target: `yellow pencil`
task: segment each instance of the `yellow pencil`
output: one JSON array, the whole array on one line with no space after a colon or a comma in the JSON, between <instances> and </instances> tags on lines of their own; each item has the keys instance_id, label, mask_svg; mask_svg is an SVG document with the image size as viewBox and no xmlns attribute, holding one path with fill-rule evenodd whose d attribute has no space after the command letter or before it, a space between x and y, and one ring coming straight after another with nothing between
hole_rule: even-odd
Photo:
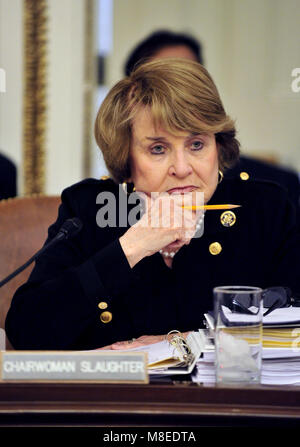
<instances>
[{"instance_id":1,"label":"yellow pencil","mask_svg":"<svg viewBox=\"0 0 300 447\"><path fill-rule=\"evenodd\" d=\"M196 210L200 209L209 210L214 210L231 209L236 208L241 206L242 205L226 204L217 204L215 205L210 205L194 206L196 205L184 206L183 204L182 208L187 209Z\"/></svg>"}]
</instances>

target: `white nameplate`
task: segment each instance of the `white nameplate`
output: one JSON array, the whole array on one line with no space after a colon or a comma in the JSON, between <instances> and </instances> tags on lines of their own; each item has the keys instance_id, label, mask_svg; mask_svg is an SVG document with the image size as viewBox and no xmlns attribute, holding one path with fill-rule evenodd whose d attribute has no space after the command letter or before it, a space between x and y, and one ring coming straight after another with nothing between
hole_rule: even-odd
<instances>
[{"instance_id":1,"label":"white nameplate","mask_svg":"<svg viewBox=\"0 0 300 447\"><path fill-rule=\"evenodd\" d=\"M147 367L147 354L142 352L100 351L77 352L79 351L3 351L0 356L1 375L0 381L66 381L79 382L86 381L90 382L115 383L149 383Z\"/></svg>"}]
</instances>

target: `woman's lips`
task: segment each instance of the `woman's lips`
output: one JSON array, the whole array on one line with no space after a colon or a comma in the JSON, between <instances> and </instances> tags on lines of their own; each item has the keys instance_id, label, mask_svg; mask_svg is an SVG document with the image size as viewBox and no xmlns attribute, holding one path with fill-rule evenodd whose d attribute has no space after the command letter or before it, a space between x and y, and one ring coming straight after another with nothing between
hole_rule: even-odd
<instances>
[{"instance_id":1,"label":"woman's lips","mask_svg":"<svg viewBox=\"0 0 300 447\"><path fill-rule=\"evenodd\" d=\"M191 192L199 188L195 187L196 186L188 186L186 187L181 187L173 188L167 191L170 194L182 194Z\"/></svg>"}]
</instances>

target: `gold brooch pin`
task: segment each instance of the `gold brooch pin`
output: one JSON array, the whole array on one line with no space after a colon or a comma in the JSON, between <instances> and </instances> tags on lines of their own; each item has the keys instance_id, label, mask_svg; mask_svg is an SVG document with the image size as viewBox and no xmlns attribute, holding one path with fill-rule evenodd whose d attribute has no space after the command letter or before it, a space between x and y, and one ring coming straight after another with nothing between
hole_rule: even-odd
<instances>
[{"instance_id":1,"label":"gold brooch pin","mask_svg":"<svg viewBox=\"0 0 300 447\"><path fill-rule=\"evenodd\" d=\"M234 225L236 221L236 216L234 212L230 211L226 211L222 213L220 217L220 220L223 226L228 227L230 227Z\"/></svg>"}]
</instances>

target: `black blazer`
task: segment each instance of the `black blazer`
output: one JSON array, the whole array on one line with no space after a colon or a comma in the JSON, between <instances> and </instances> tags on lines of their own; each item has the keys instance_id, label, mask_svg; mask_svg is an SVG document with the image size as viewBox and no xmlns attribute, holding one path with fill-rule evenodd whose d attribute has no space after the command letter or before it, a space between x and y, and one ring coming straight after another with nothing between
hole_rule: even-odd
<instances>
[{"instance_id":1,"label":"black blazer","mask_svg":"<svg viewBox=\"0 0 300 447\"><path fill-rule=\"evenodd\" d=\"M10 198L16 196L17 192L17 172L15 164L5 156L0 154L0 200Z\"/></svg>"},{"instance_id":2,"label":"black blazer","mask_svg":"<svg viewBox=\"0 0 300 447\"><path fill-rule=\"evenodd\" d=\"M300 241L295 222L295 210L283 189L275 184L260 181L224 180L219 185L210 203L232 203L243 205L235 210L236 222L231 226L224 226L219 219L224 211L206 211L203 237L192 240L189 246L185 246L174 256L172 270L167 267L159 253L143 259L131 270L118 239L126 231L126 227L98 228L95 217L101 206L96 203L96 196L103 191L109 191L117 197L119 188L110 180L102 181L88 179L64 190L57 220L49 229L49 239L53 238L67 218L77 216L82 220L83 230L72 239L59 243L38 260L28 282L16 292L6 319L6 330L9 340L16 349L91 349L142 335L164 334L173 329L185 331L203 327L203 313L213 308L212 288L221 285L242 285L266 287L271 286L285 286L291 288L294 294L300 293L299 274ZM111 312L112 320L106 323L100 320L106 311ZM219 254L212 254L212 249L219 242Z\"/></svg>"},{"instance_id":3,"label":"black blazer","mask_svg":"<svg viewBox=\"0 0 300 447\"><path fill-rule=\"evenodd\" d=\"M298 173L290 169L270 164L247 156L241 155L237 164L233 168L229 169L225 172L225 178L231 178L238 177L243 172L248 173L251 179L269 180L278 184L285 188L291 200L295 205L299 212L300 202L300 182Z\"/></svg>"}]
</instances>

